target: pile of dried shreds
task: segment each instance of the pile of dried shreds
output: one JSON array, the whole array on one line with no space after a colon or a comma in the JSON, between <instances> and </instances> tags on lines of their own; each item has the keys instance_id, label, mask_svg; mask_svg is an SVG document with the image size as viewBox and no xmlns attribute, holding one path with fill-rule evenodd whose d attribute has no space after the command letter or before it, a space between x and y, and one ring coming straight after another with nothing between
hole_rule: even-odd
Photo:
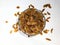
<instances>
[{"instance_id":1,"label":"pile of dried shreds","mask_svg":"<svg viewBox=\"0 0 60 45\"><path fill-rule=\"evenodd\" d=\"M50 13L49 12L45 13L43 13L45 10L45 8L48 8L46 7L51 8L51 6L52 5L48 4L43 5L43 7L44 9L40 10L36 9L33 5L30 4L28 9L24 10L26 11L21 12L21 15L20 12L18 12L14 15L17 16L18 15L19 16L18 21L17 23L13 25L14 31L15 32L17 32L19 30L28 35L29 36L27 37L32 36L39 34L42 34L42 32L47 33L50 31L47 29L43 30L45 26L46 21L49 22L50 17L46 17L48 18L46 20L45 15L50 15ZM51 39L47 38L45 39L51 41ZM15 7L18 9L19 9L19 6ZM52 27L51 32L52 34L53 29ZM10 33L12 32L11 30ZM19 28L18 29L18 27L19 27Z\"/></svg>"}]
</instances>

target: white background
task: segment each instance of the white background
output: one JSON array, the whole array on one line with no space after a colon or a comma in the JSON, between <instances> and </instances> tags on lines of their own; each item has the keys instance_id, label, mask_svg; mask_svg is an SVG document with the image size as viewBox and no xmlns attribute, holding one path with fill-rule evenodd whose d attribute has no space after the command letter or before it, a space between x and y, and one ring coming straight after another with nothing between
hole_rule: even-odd
<instances>
[{"instance_id":1,"label":"white background","mask_svg":"<svg viewBox=\"0 0 60 45\"><path fill-rule=\"evenodd\" d=\"M60 0L0 0L0 45L60 45L59 40L60 42ZM29 8L27 7L31 4L35 6L35 8L39 9L40 11L43 7L42 6L47 3L50 3L52 5L52 9L45 9L50 12L51 12L51 18L49 24L48 22L45 28L49 29L54 28L54 30L52 34L50 32L47 34L43 34L42 36L40 35L34 36L29 38L23 35L18 31L17 33L13 33L11 34L9 33L12 28L12 25L17 22L17 18L19 17L15 17L14 14L16 12L20 11L21 12L25 10L27 8ZM52 41L46 41L45 38L47 37L52 39ZM17 11L16 6L20 6L20 10L19 8ZM8 23L6 24L5 22L7 19Z\"/></svg>"}]
</instances>

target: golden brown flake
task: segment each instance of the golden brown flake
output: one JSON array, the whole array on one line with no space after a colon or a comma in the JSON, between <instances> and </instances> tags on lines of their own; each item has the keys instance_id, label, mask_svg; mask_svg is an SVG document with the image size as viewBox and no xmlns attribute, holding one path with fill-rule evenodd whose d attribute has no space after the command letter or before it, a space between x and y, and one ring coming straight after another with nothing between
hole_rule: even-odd
<instances>
[{"instance_id":1,"label":"golden brown flake","mask_svg":"<svg viewBox=\"0 0 60 45\"><path fill-rule=\"evenodd\" d=\"M47 30L42 31L47 34L47 33L50 31L46 29Z\"/></svg>"},{"instance_id":2,"label":"golden brown flake","mask_svg":"<svg viewBox=\"0 0 60 45\"><path fill-rule=\"evenodd\" d=\"M46 19L47 22L50 22L48 21L50 20Z\"/></svg>"}]
</instances>

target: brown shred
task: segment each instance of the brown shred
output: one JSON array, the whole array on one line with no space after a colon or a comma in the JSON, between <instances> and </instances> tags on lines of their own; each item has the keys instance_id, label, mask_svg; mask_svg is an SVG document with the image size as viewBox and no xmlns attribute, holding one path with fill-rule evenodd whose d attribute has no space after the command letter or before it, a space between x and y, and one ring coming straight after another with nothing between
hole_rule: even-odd
<instances>
[{"instance_id":1,"label":"brown shred","mask_svg":"<svg viewBox=\"0 0 60 45\"><path fill-rule=\"evenodd\" d=\"M47 7L51 8L51 5L50 4L46 4L44 5L43 6L43 7Z\"/></svg>"},{"instance_id":2,"label":"brown shred","mask_svg":"<svg viewBox=\"0 0 60 45\"><path fill-rule=\"evenodd\" d=\"M51 41L51 39L47 38L46 39L46 40Z\"/></svg>"},{"instance_id":3,"label":"brown shred","mask_svg":"<svg viewBox=\"0 0 60 45\"><path fill-rule=\"evenodd\" d=\"M47 15L47 13L42 13L45 15Z\"/></svg>"},{"instance_id":4,"label":"brown shred","mask_svg":"<svg viewBox=\"0 0 60 45\"><path fill-rule=\"evenodd\" d=\"M52 17L47 17L46 21L49 22L49 19Z\"/></svg>"},{"instance_id":5,"label":"brown shred","mask_svg":"<svg viewBox=\"0 0 60 45\"><path fill-rule=\"evenodd\" d=\"M50 22L48 21L50 20L46 19L47 22Z\"/></svg>"},{"instance_id":6,"label":"brown shred","mask_svg":"<svg viewBox=\"0 0 60 45\"><path fill-rule=\"evenodd\" d=\"M51 30L51 33L53 33L53 27Z\"/></svg>"},{"instance_id":7,"label":"brown shred","mask_svg":"<svg viewBox=\"0 0 60 45\"><path fill-rule=\"evenodd\" d=\"M47 30L42 31L45 33L48 33L50 31L46 29Z\"/></svg>"},{"instance_id":8,"label":"brown shred","mask_svg":"<svg viewBox=\"0 0 60 45\"><path fill-rule=\"evenodd\" d=\"M50 19L52 17L47 17L47 19Z\"/></svg>"},{"instance_id":9,"label":"brown shred","mask_svg":"<svg viewBox=\"0 0 60 45\"><path fill-rule=\"evenodd\" d=\"M51 13L47 12L48 15L51 15L49 14Z\"/></svg>"},{"instance_id":10,"label":"brown shred","mask_svg":"<svg viewBox=\"0 0 60 45\"><path fill-rule=\"evenodd\" d=\"M21 7L17 6L16 8L19 9Z\"/></svg>"},{"instance_id":11,"label":"brown shred","mask_svg":"<svg viewBox=\"0 0 60 45\"><path fill-rule=\"evenodd\" d=\"M46 11L44 10L46 9L42 9L42 12Z\"/></svg>"}]
</instances>

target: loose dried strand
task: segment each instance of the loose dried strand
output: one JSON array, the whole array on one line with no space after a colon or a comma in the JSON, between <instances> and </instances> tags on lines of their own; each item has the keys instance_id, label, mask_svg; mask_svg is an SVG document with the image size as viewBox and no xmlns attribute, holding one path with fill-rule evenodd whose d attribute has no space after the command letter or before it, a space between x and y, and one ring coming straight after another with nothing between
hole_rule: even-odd
<instances>
[{"instance_id":1,"label":"loose dried strand","mask_svg":"<svg viewBox=\"0 0 60 45\"><path fill-rule=\"evenodd\" d=\"M52 15L48 12L47 13L48 15Z\"/></svg>"},{"instance_id":2,"label":"loose dried strand","mask_svg":"<svg viewBox=\"0 0 60 45\"><path fill-rule=\"evenodd\" d=\"M49 4L44 4L43 7L46 7L51 8L51 5Z\"/></svg>"},{"instance_id":3,"label":"loose dried strand","mask_svg":"<svg viewBox=\"0 0 60 45\"><path fill-rule=\"evenodd\" d=\"M33 8L35 7L31 4L30 3L29 8Z\"/></svg>"},{"instance_id":4,"label":"loose dried strand","mask_svg":"<svg viewBox=\"0 0 60 45\"><path fill-rule=\"evenodd\" d=\"M51 33L53 33L53 27L51 30Z\"/></svg>"},{"instance_id":5,"label":"loose dried strand","mask_svg":"<svg viewBox=\"0 0 60 45\"><path fill-rule=\"evenodd\" d=\"M51 39L50 38L46 38L46 40L51 41Z\"/></svg>"},{"instance_id":6,"label":"loose dried strand","mask_svg":"<svg viewBox=\"0 0 60 45\"><path fill-rule=\"evenodd\" d=\"M47 30L42 31L47 34L47 33L50 31L46 29Z\"/></svg>"},{"instance_id":7,"label":"loose dried strand","mask_svg":"<svg viewBox=\"0 0 60 45\"><path fill-rule=\"evenodd\" d=\"M46 11L44 10L46 9L42 9L42 12Z\"/></svg>"}]
</instances>

